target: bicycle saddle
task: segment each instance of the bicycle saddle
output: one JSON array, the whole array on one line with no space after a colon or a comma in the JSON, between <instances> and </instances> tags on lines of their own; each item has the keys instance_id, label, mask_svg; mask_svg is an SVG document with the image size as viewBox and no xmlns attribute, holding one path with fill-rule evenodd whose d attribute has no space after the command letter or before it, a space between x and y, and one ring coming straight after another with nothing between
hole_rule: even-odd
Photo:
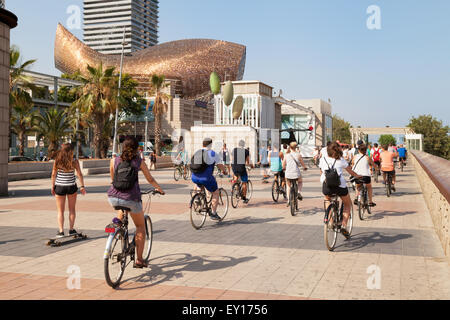
<instances>
[{"instance_id":1,"label":"bicycle saddle","mask_svg":"<svg viewBox=\"0 0 450 320\"><path fill-rule=\"evenodd\" d=\"M114 206L114 209L117 210L127 211L131 211L131 209L127 207L119 206Z\"/></svg>"}]
</instances>

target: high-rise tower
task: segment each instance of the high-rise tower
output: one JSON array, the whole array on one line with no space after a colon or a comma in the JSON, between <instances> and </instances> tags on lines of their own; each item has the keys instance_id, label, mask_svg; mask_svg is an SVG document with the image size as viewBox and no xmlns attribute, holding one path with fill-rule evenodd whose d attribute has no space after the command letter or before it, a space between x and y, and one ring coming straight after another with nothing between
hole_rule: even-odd
<instances>
[{"instance_id":1,"label":"high-rise tower","mask_svg":"<svg viewBox=\"0 0 450 320\"><path fill-rule=\"evenodd\" d=\"M158 43L158 0L84 0L84 41L88 46L97 51L106 54L121 54L123 31L125 27L125 53L129 53L150 47Z\"/></svg>"}]
</instances>

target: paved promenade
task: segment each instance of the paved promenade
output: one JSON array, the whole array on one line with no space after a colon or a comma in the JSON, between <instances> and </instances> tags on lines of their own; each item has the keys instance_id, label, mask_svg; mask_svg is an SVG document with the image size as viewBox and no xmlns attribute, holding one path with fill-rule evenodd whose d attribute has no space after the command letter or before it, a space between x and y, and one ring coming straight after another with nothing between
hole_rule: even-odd
<instances>
[{"instance_id":1,"label":"paved promenade","mask_svg":"<svg viewBox=\"0 0 450 320\"><path fill-rule=\"evenodd\" d=\"M47 247L45 238L53 237L57 230L56 202L50 194L50 179L10 182L11 198L0 198L0 299L337 299L450 299L450 266L437 237L412 166L408 166L404 172L398 174L397 192L390 198L386 197L381 184L375 184L375 200L377 204L368 220L360 221L355 210L353 237L345 242L341 234L334 252L326 250L323 238L323 203L318 169L309 170L304 176L304 189L300 215L291 216L284 200L275 205L271 198L271 184L263 184L258 170L253 170L250 177L254 185L254 194L249 204L233 209L231 205L225 221L220 224L208 219L202 230L194 230L190 224L188 203L192 184L184 181L174 182L171 169L153 173L168 195L153 198L151 212L154 229L154 240L149 269L134 269L130 266L126 269L120 289L114 290L106 285L103 274L103 253L106 241L105 227L114 216L105 196L111 179L106 175L85 177L88 195L78 198L76 228L88 234L89 240L72 242L60 247ZM81 274L81 289L68 290L69 266L77 266ZM229 179L223 178L219 184L231 193Z\"/></svg>"}]
</instances>

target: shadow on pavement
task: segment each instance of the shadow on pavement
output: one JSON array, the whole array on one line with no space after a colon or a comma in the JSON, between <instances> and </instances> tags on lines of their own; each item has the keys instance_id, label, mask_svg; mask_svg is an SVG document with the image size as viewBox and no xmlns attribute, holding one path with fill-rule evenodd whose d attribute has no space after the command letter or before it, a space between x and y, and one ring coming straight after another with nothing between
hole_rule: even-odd
<instances>
[{"instance_id":1,"label":"shadow on pavement","mask_svg":"<svg viewBox=\"0 0 450 320\"><path fill-rule=\"evenodd\" d=\"M336 247L334 251L337 252L354 251L369 246L374 247L378 244L390 244L406 239L414 237L410 234L406 234L388 235L378 232L367 232L353 235L350 239L345 241L341 244Z\"/></svg>"},{"instance_id":2,"label":"shadow on pavement","mask_svg":"<svg viewBox=\"0 0 450 320\"><path fill-rule=\"evenodd\" d=\"M386 217L398 217L413 214L418 213L415 211L407 211L403 212L393 211L383 211L379 212L372 212L372 214L368 216L369 217L365 220L371 221L380 220ZM356 210L356 215L357 213L357 208Z\"/></svg>"},{"instance_id":3,"label":"shadow on pavement","mask_svg":"<svg viewBox=\"0 0 450 320\"><path fill-rule=\"evenodd\" d=\"M35 197L52 196L51 193L50 188L44 188L42 189L26 190L22 189L14 190L15 189L8 191L12 196L9 198L20 197ZM109 185L101 186L95 186L89 187L87 184L86 188L87 194L106 194L110 187ZM161 184L161 187L170 194L171 190L184 189L187 187L185 185L167 184ZM152 188L147 184L141 184L140 187L142 191ZM186 190L183 194L189 194ZM180 192L176 192L177 194Z\"/></svg>"},{"instance_id":4,"label":"shadow on pavement","mask_svg":"<svg viewBox=\"0 0 450 320\"><path fill-rule=\"evenodd\" d=\"M255 218L245 217L247 218L243 218L234 220L227 220L210 225L208 225L208 226L201 228L206 230L209 229L213 229L220 228L225 226L240 225L261 224L280 220L284 219L282 217L272 218Z\"/></svg>"},{"instance_id":5,"label":"shadow on pavement","mask_svg":"<svg viewBox=\"0 0 450 320\"><path fill-rule=\"evenodd\" d=\"M151 259L149 266L150 270L136 277L128 279L121 284L128 282L136 282L143 283L143 285L139 287L127 288L118 288L123 291L147 288L160 284L175 278L179 278L183 277L183 272L198 272L225 269L239 264L245 262L256 259L256 257L252 256L239 258L235 258L227 256L193 256L187 253L180 254L175 254L167 255Z\"/></svg>"},{"instance_id":6,"label":"shadow on pavement","mask_svg":"<svg viewBox=\"0 0 450 320\"><path fill-rule=\"evenodd\" d=\"M26 240L24 239L14 239L16 240L12 240L0 241L0 245L7 244L7 243L18 242Z\"/></svg>"}]
</instances>

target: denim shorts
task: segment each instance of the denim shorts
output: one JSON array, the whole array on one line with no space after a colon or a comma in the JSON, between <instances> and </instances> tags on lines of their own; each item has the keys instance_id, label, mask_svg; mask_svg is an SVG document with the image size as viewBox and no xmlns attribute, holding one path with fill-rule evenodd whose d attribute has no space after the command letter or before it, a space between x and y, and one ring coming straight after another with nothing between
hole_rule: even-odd
<instances>
[{"instance_id":1,"label":"denim shorts","mask_svg":"<svg viewBox=\"0 0 450 320\"><path fill-rule=\"evenodd\" d=\"M143 210L142 201L125 200L113 197L108 197L108 200L112 207L116 207L119 206L129 208L131 213L141 213Z\"/></svg>"}]
</instances>

